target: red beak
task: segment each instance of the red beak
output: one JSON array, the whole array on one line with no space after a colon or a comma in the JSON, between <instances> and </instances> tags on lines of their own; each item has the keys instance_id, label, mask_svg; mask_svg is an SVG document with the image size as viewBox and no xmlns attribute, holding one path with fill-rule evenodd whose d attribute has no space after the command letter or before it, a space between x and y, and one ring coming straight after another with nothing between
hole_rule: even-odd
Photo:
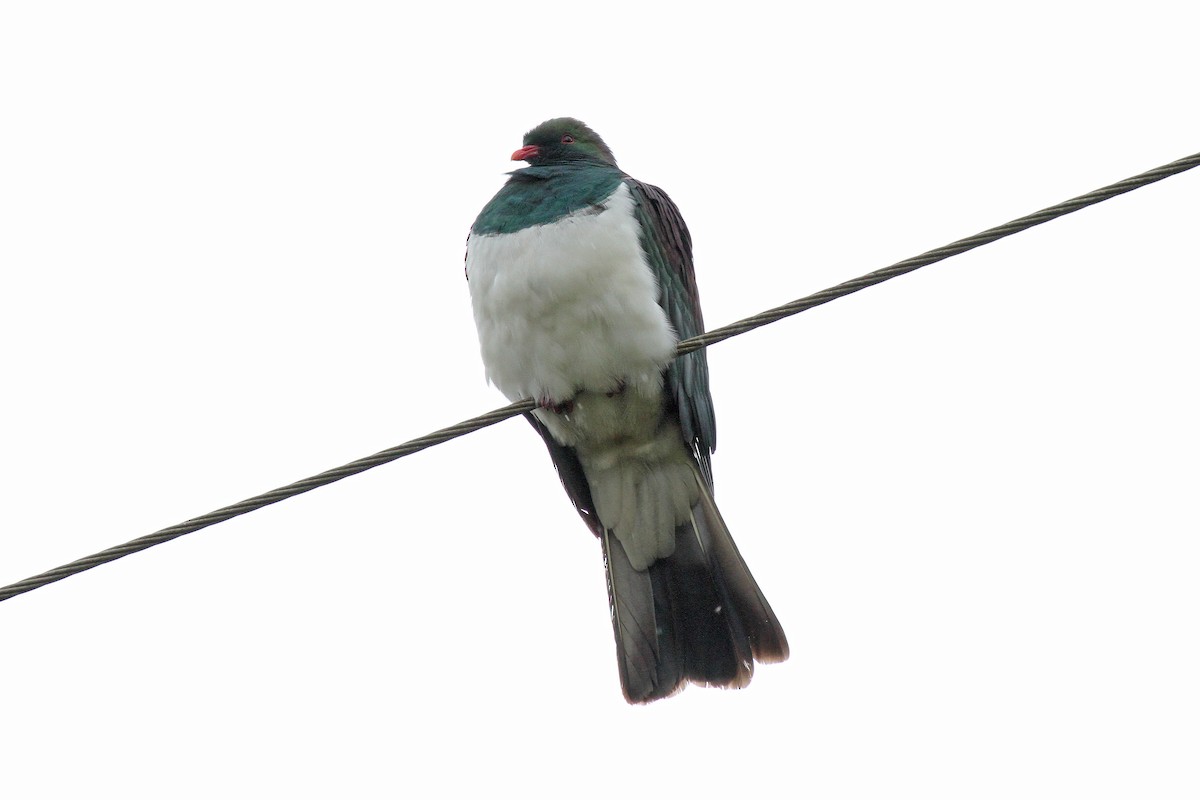
<instances>
[{"instance_id":1,"label":"red beak","mask_svg":"<svg viewBox=\"0 0 1200 800\"><path fill-rule=\"evenodd\" d=\"M535 145L528 145L522 147L514 152L511 157L511 160L516 161L524 161L537 156L539 152L539 148Z\"/></svg>"}]
</instances>

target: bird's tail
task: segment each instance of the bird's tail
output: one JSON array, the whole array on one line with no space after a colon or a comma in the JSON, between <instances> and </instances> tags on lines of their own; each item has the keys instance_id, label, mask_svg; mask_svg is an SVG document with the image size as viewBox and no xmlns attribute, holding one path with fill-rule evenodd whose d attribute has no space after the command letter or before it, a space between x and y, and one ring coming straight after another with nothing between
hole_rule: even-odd
<instances>
[{"instance_id":1,"label":"bird's tail","mask_svg":"<svg viewBox=\"0 0 1200 800\"><path fill-rule=\"evenodd\" d=\"M707 481L696 471L700 495L687 520L677 527L674 553L642 570L634 569L619 539L609 530L602 537L622 689L629 703L645 703L671 695L690 683L741 689L751 681L754 661L768 663L786 660L789 650L782 628L742 558L718 510Z\"/></svg>"}]
</instances>

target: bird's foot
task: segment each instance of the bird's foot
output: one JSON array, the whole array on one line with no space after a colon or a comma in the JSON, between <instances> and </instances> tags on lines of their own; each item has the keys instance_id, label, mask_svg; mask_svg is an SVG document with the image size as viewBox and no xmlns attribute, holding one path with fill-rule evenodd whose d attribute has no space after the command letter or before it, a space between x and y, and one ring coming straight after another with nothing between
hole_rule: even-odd
<instances>
[{"instance_id":1,"label":"bird's foot","mask_svg":"<svg viewBox=\"0 0 1200 800\"><path fill-rule=\"evenodd\" d=\"M537 403L539 408L560 415L566 415L570 413L574 410L574 397L559 401L555 401L548 397L543 397L538 399Z\"/></svg>"}]
</instances>

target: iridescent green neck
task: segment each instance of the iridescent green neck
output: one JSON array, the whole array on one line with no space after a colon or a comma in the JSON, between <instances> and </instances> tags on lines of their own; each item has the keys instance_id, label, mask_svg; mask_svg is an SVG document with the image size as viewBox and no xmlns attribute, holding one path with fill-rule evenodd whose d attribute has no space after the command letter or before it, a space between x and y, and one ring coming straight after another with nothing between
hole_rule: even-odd
<instances>
[{"instance_id":1,"label":"iridescent green neck","mask_svg":"<svg viewBox=\"0 0 1200 800\"><path fill-rule=\"evenodd\" d=\"M481 212L472 227L472 232L476 234L512 233L533 226L551 223L585 207L598 205L616 190L624 177L620 170L612 166L592 164L566 164L550 166L531 166L511 173L509 180Z\"/></svg>"}]
</instances>

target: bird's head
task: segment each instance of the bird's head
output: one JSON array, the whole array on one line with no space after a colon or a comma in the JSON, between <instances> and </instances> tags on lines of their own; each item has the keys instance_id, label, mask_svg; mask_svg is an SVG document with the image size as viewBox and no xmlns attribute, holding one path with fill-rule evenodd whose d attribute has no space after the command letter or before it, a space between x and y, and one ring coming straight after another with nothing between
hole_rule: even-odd
<instances>
[{"instance_id":1,"label":"bird's head","mask_svg":"<svg viewBox=\"0 0 1200 800\"><path fill-rule=\"evenodd\" d=\"M615 157L599 135L581 121L566 116L545 121L525 134L522 147L512 153L512 161L523 161L536 166L576 163L592 163L616 166Z\"/></svg>"}]
</instances>

